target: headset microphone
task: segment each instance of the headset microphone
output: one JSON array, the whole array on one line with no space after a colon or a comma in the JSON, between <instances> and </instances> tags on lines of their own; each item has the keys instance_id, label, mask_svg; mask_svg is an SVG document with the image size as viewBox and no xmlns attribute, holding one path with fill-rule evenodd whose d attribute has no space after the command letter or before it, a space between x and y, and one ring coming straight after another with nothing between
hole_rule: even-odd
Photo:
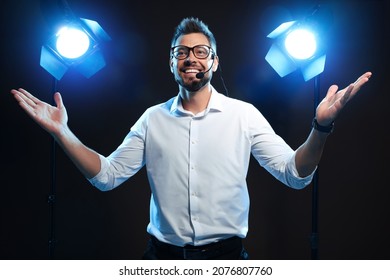
<instances>
[{"instance_id":1,"label":"headset microphone","mask_svg":"<svg viewBox=\"0 0 390 280\"><path fill-rule=\"evenodd\" d=\"M196 74L196 78L199 79L203 79L205 75L205 73L209 72L212 68L214 63L214 54L212 54L211 59L213 59L213 61L210 67L207 71L203 72L200 72Z\"/></svg>"}]
</instances>

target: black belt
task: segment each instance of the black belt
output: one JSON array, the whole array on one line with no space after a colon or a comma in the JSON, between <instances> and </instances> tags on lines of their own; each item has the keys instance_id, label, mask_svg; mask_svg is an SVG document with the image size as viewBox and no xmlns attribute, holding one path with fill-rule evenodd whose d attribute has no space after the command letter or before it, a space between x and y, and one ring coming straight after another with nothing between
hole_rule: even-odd
<instances>
[{"instance_id":1,"label":"black belt","mask_svg":"<svg viewBox=\"0 0 390 280\"><path fill-rule=\"evenodd\" d=\"M215 257L222 256L226 254L235 250L237 251L238 255L240 255L242 248L242 238L236 236L215 242L209 244L197 246L193 245L186 245L182 247L170 244L160 241L155 237L151 235L151 240L156 249L164 252L181 259L209 259Z\"/></svg>"}]
</instances>

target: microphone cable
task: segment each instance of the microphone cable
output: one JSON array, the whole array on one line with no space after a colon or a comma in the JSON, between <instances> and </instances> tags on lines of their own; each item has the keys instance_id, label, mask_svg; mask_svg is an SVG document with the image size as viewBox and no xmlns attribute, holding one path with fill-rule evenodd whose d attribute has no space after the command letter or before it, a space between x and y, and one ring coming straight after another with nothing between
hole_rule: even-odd
<instances>
[{"instance_id":1,"label":"microphone cable","mask_svg":"<svg viewBox=\"0 0 390 280\"><path fill-rule=\"evenodd\" d=\"M218 64L220 79L221 80L224 90L225 90L225 94L228 98L229 96L228 90L227 88L224 81L222 73L222 68L220 63Z\"/></svg>"}]
</instances>

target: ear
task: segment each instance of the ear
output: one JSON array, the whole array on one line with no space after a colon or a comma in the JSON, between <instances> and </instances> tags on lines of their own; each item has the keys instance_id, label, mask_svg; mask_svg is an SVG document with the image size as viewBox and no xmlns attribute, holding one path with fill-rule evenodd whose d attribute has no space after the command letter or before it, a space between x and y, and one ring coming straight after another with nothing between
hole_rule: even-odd
<instances>
[{"instance_id":1,"label":"ear","mask_svg":"<svg viewBox=\"0 0 390 280\"><path fill-rule=\"evenodd\" d=\"M216 55L214 55L214 62L213 66L212 71L215 72L217 71L219 63L219 57Z\"/></svg>"},{"instance_id":2,"label":"ear","mask_svg":"<svg viewBox=\"0 0 390 280\"><path fill-rule=\"evenodd\" d=\"M169 64L171 73L173 73L173 63L172 56L169 61Z\"/></svg>"}]
</instances>

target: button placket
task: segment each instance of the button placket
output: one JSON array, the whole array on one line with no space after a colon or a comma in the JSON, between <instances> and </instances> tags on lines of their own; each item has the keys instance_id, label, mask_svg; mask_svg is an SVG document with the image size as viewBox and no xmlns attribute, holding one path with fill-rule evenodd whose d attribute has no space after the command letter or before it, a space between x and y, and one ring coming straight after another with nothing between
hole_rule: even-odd
<instances>
[{"instance_id":1,"label":"button placket","mask_svg":"<svg viewBox=\"0 0 390 280\"><path fill-rule=\"evenodd\" d=\"M189 191L190 213L190 218L192 222L195 234L195 240L199 228L197 224L198 224L199 220L199 210L198 187L198 180L197 165L199 152L198 151L198 133L199 129L197 120L193 118L190 123L189 144L189 188L188 193Z\"/></svg>"}]
</instances>

